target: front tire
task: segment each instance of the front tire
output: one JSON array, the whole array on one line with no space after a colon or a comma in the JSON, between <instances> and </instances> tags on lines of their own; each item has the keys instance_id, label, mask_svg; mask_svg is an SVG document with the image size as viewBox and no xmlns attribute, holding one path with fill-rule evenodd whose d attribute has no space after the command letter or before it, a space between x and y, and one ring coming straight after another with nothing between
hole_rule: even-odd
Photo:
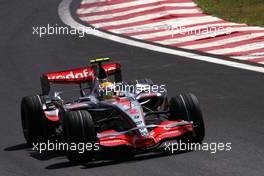
<instances>
[{"instance_id":1,"label":"front tire","mask_svg":"<svg viewBox=\"0 0 264 176\"><path fill-rule=\"evenodd\" d=\"M63 119L64 123L64 127L66 140L69 145L69 146L73 143L77 145L83 143L84 145L88 144L88 143L92 145L92 149L90 150L86 150L81 152L77 150L71 150L69 149L67 153L68 159L72 162L76 162L80 163L87 162L92 160L94 156L94 145L97 138L93 120L89 112L85 110L79 110L75 111L65 112Z\"/></svg>"},{"instance_id":2,"label":"front tire","mask_svg":"<svg viewBox=\"0 0 264 176\"><path fill-rule=\"evenodd\" d=\"M187 121L192 121L193 123L193 131L194 133L190 140L191 142L200 143L203 141L205 134L205 130L202 112L201 111L198 100L196 96L190 93L186 94L182 94L178 96L174 97L172 97L169 104L169 108L171 113L170 118L171 120L180 119Z\"/></svg>"},{"instance_id":3,"label":"front tire","mask_svg":"<svg viewBox=\"0 0 264 176\"><path fill-rule=\"evenodd\" d=\"M42 109L41 97L39 95L35 95L33 96L28 96L23 98L21 104L21 117L23 132L25 138L28 144L29 143L30 144L38 142L44 142L47 138L47 130L46 119L44 113Z\"/></svg>"}]
</instances>

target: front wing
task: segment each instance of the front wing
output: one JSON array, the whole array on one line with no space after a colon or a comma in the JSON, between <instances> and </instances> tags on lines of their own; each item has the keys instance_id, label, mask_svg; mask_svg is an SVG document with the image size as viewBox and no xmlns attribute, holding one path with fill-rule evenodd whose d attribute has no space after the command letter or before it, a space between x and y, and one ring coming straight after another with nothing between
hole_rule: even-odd
<instances>
[{"instance_id":1,"label":"front wing","mask_svg":"<svg viewBox=\"0 0 264 176\"><path fill-rule=\"evenodd\" d=\"M118 132L114 130L103 131L97 135L98 138L101 146L109 147L113 147L125 145L126 146L130 146L134 148L150 148L154 146L155 146L163 141L168 140L179 137L185 134L185 133L192 132L193 130L193 126L192 122L182 121L169 121L163 122L159 125L149 125L141 127L136 127L129 130L128 131ZM149 136L144 137L135 132L141 128L151 128L153 129L149 132Z\"/></svg>"}]
</instances>

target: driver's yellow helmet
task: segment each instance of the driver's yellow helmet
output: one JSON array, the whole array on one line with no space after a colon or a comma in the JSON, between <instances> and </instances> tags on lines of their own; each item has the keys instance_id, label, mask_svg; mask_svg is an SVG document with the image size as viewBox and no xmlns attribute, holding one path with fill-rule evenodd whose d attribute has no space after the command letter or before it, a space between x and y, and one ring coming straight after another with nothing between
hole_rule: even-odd
<instances>
[{"instance_id":1,"label":"driver's yellow helmet","mask_svg":"<svg viewBox=\"0 0 264 176\"><path fill-rule=\"evenodd\" d=\"M101 98L106 99L110 99L114 97L115 92L114 88L114 84L111 82L104 82L100 84L99 95Z\"/></svg>"}]
</instances>

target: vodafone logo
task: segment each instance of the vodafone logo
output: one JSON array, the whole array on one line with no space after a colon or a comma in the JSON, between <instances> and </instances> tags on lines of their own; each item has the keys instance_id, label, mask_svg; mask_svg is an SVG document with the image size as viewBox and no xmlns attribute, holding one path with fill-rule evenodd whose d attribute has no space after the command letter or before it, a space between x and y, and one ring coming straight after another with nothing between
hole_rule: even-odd
<instances>
[{"instance_id":1,"label":"vodafone logo","mask_svg":"<svg viewBox=\"0 0 264 176\"><path fill-rule=\"evenodd\" d=\"M88 69L84 69L83 72L77 73L73 73L73 72L72 70L69 74L65 75L65 78L68 79L80 78L84 78L88 77L88 76L92 76L91 72L90 71L90 75L89 74Z\"/></svg>"},{"instance_id":2,"label":"vodafone logo","mask_svg":"<svg viewBox=\"0 0 264 176\"><path fill-rule=\"evenodd\" d=\"M52 73L47 75L49 80L57 80L64 79L68 80L75 79L90 78L94 76L93 72L88 70L89 69L79 69L81 70L72 71L60 72L56 73Z\"/></svg>"}]
</instances>

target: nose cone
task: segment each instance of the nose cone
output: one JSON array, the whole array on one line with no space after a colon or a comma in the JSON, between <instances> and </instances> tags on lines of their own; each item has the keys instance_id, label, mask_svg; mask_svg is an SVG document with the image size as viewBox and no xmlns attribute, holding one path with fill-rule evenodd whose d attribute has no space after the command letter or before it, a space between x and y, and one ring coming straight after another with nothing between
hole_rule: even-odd
<instances>
[{"instance_id":1,"label":"nose cone","mask_svg":"<svg viewBox=\"0 0 264 176\"><path fill-rule=\"evenodd\" d=\"M143 137L145 138L140 138L135 140L134 143L135 146L140 148L141 147L150 147L156 144L155 140L151 137Z\"/></svg>"}]
</instances>

